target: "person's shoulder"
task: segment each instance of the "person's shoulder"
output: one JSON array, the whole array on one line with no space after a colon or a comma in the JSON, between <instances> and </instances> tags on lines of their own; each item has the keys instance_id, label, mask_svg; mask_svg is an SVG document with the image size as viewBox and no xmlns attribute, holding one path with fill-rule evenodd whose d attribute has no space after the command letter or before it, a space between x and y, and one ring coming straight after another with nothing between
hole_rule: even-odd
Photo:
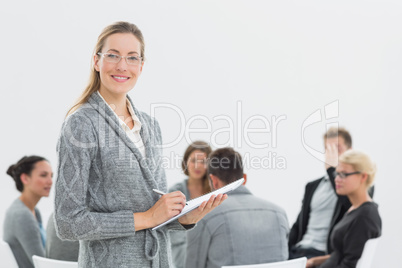
<instances>
[{"instance_id":1,"label":"person's shoulder","mask_svg":"<svg viewBox=\"0 0 402 268\"><path fill-rule=\"evenodd\" d=\"M321 177L317 179L310 181L306 184L306 187L317 185L324 179L324 175L323 177Z\"/></svg>"},{"instance_id":2,"label":"person's shoulder","mask_svg":"<svg viewBox=\"0 0 402 268\"><path fill-rule=\"evenodd\" d=\"M137 110L138 114L139 114L139 118L141 118L141 123L143 123L150 126L152 128L160 128L159 123L156 118L152 116L145 112Z\"/></svg>"},{"instance_id":3,"label":"person's shoulder","mask_svg":"<svg viewBox=\"0 0 402 268\"><path fill-rule=\"evenodd\" d=\"M374 202L365 202L357 209L360 215L366 215L379 214L378 208L378 204L377 204Z\"/></svg>"},{"instance_id":4,"label":"person's shoulder","mask_svg":"<svg viewBox=\"0 0 402 268\"><path fill-rule=\"evenodd\" d=\"M30 221L33 219L33 215L30 211L23 203L20 199L16 199L7 210L5 219L17 222L23 222Z\"/></svg>"},{"instance_id":5,"label":"person's shoulder","mask_svg":"<svg viewBox=\"0 0 402 268\"><path fill-rule=\"evenodd\" d=\"M182 181L177 183L170 187L168 191L170 192L179 191L183 192L184 191L186 187L186 183L187 179L186 179Z\"/></svg>"},{"instance_id":6,"label":"person's shoulder","mask_svg":"<svg viewBox=\"0 0 402 268\"><path fill-rule=\"evenodd\" d=\"M157 143L162 143L162 135L160 126L157 120L153 117L146 113L141 111L136 111L136 113L139 118L143 128L146 128L153 137L156 138Z\"/></svg>"},{"instance_id":7,"label":"person's shoulder","mask_svg":"<svg viewBox=\"0 0 402 268\"><path fill-rule=\"evenodd\" d=\"M61 136L74 137L74 139L69 138L70 141L78 141L82 142L88 140L88 139L92 141L96 139L96 135L97 131L100 127L99 114L97 111L92 108L85 109L87 108L80 107L73 113L68 116L64 121L61 130Z\"/></svg>"},{"instance_id":8,"label":"person's shoulder","mask_svg":"<svg viewBox=\"0 0 402 268\"><path fill-rule=\"evenodd\" d=\"M204 219L210 220L218 218L225 217L225 214L234 212L236 213L241 210L249 209L251 203L254 207L255 206L259 204L255 202L255 198L256 197L251 194L232 194L228 193L228 198L224 201L217 207L206 215Z\"/></svg>"},{"instance_id":9,"label":"person's shoulder","mask_svg":"<svg viewBox=\"0 0 402 268\"><path fill-rule=\"evenodd\" d=\"M310 181L310 183L314 184L318 184L319 183L325 179L326 175L324 175L314 180Z\"/></svg>"},{"instance_id":10,"label":"person's shoulder","mask_svg":"<svg viewBox=\"0 0 402 268\"><path fill-rule=\"evenodd\" d=\"M381 228L381 219L378 209L378 205L376 203L372 202L365 202L359 207L354 211L354 216L353 214L351 215L353 220L354 221L360 226L366 225L371 226L380 226L379 228Z\"/></svg>"},{"instance_id":11,"label":"person's shoulder","mask_svg":"<svg viewBox=\"0 0 402 268\"><path fill-rule=\"evenodd\" d=\"M77 110L67 116L65 120L65 123L69 122L73 122L83 120L89 120L92 118L96 118L99 116L99 112L95 109L88 103L84 103L86 104L81 105Z\"/></svg>"},{"instance_id":12,"label":"person's shoulder","mask_svg":"<svg viewBox=\"0 0 402 268\"><path fill-rule=\"evenodd\" d=\"M215 221L221 222L221 220L220 219L225 217L225 213L226 213L231 210L232 205L227 201L231 200L229 196L228 199L224 201L218 206L210 212L203 217L202 220L201 220L204 225L209 226L212 224L213 225Z\"/></svg>"},{"instance_id":13,"label":"person's shoulder","mask_svg":"<svg viewBox=\"0 0 402 268\"><path fill-rule=\"evenodd\" d=\"M237 195L229 195L227 200L223 202L217 207L205 216L203 220L207 226L222 221L221 219L226 217L227 214L238 213L242 211L250 211L255 210L260 212L264 211L270 213L278 217L287 219L287 215L284 209L278 205L270 201L255 196L251 194L241 194Z\"/></svg>"},{"instance_id":14,"label":"person's shoulder","mask_svg":"<svg viewBox=\"0 0 402 268\"><path fill-rule=\"evenodd\" d=\"M197 223L196 227L199 225L203 225L208 229L215 229L216 222L224 222L225 212L227 211L223 208L225 207L222 202L218 207L217 207L207 214Z\"/></svg>"},{"instance_id":15,"label":"person's shoulder","mask_svg":"<svg viewBox=\"0 0 402 268\"><path fill-rule=\"evenodd\" d=\"M259 197L253 196L255 204L266 210L270 210L273 212L280 214L286 215L286 213L284 209L280 206L268 200L263 199Z\"/></svg>"},{"instance_id":16,"label":"person's shoulder","mask_svg":"<svg viewBox=\"0 0 402 268\"><path fill-rule=\"evenodd\" d=\"M29 210L19 198L16 198L11 204L7 210L7 213L13 213L22 211L23 212L29 212Z\"/></svg>"},{"instance_id":17,"label":"person's shoulder","mask_svg":"<svg viewBox=\"0 0 402 268\"><path fill-rule=\"evenodd\" d=\"M147 113L143 111L139 110L136 110L136 111L143 119L148 120L156 120L156 119Z\"/></svg>"}]
</instances>

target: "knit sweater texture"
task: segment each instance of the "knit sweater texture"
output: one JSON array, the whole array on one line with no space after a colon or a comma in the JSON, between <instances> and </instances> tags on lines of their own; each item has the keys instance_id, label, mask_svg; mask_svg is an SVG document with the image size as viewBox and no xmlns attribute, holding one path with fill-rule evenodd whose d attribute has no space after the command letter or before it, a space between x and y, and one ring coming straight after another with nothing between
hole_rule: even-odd
<instances>
[{"instance_id":1,"label":"knit sweater texture","mask_svg":"<svg viewBox=\"0 0 402 268\"><path fill-rule=\"evenodd\" d=\"M186 230L177 220L154 231L148 229L135 232L135 225L133 213L148 211L161 197L151 189L167 190L165 174L162 167L161 134L157 121L136 109L131 99L127 96L142 124L141 135L145 146L146 158L142 155L124 131L112 109L94 92L85 104L67 118L63 124L58 143L58 175L56 183L55 214L55 225L58 236L63 239L80 241L79 267L101 268L106 267L170 267L171 263L170 240L168 234L168 230Z\"/></svg>"}]
</instances>

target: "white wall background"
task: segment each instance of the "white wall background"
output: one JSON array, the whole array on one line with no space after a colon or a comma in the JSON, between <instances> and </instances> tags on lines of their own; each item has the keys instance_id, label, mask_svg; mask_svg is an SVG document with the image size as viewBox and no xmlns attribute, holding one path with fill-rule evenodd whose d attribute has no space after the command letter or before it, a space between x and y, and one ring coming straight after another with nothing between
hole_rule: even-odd
<instances>
[{"instance_id":1,"label":"white wall background","mask_svg":"<svg viewBox=\"0 0 402 268\"><path fill-rule=\"evenodd\" d=\"M401 151L402 49L402 4L397 1L204 1L31 1L2 1L0 5L1 60L0 65L1 115L0 198L0 226L2 231L3 215L12 201L19 196L10 177L5 174L7 167L24 155L37 154L48 158L56 170L57 159L55 150L59 132L65 113L81 92L87 81L92 50L99 32L107 25L120 19L136 23L142 30L146 40L146 63L140 81L130 94L139 108L156 116L162 127L165 143L176 143L165 150L168 182L171 186L185 177L174 163L174 157L181 157L189 141L199 139L210 141L216 148L226 144L257 161L263 158L265 167L249 163L246 169L249 178L248 186L255 194L281 205L287 212L290 224L294 222L300 207L305 183L324 175L323 163L312 156L302 145L302 125L309 115L336 101L336 118L322 120L307 127L304 133L304 141L314 149L323 152L322 136L329 122L348 127L354 139L354 148L367 152L378 165L375 199L379 206L383 222L383 238L375 257L376 267L394 267L402 262L401 248L400 205L401 177L398 166ZM248 134L248 140L239 130L244 129L247 119L258 118L249 125L254 128L265 128L262 118L273 124L273 117L286 116L274 130ZM39 206L46 221L53 208L54 191L51 197L40 201ZM169 104L177 108L150 108L157 103ZM258 149L248 143L269 144L268 148ZM267 167L269 154L278 164ZM199 119L202 114L210 121L210 131L204 121ZM186 121L181 121L177 109L184 115ZM188 138L180 135L182 131L188 131ZM232 123L234 132L228 131Z\"/></svg>"}]
</instances>

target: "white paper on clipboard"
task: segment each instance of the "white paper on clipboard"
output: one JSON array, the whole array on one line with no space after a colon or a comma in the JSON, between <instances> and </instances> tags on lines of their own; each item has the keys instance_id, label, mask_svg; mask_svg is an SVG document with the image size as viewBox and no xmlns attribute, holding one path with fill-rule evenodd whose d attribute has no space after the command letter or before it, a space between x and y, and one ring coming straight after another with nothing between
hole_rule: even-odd
<instances>
[{"instance_id":1,"label":"white paper on clipboard","mask_svg":"<svg viewBox=\"0 0 402 268\"><path fill-rule=\"evenodd\" d=\"M204 201L208 201L211 196L213 195L217 196L219 194L224 194L229 192L237 188L244 183L244 178L240 179L235 181L221 188L201 196L193 199L186 202L187 204L183 209L180 214L177 215L164 222L153 228L151 230L155 230L173 221L182 216L199 207Z\"/></svg>"}]
</instances>

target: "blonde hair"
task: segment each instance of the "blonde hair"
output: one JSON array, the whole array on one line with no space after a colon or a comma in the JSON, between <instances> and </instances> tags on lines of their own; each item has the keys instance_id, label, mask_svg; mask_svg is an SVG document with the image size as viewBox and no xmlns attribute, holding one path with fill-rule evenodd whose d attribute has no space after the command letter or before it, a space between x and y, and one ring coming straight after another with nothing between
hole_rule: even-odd
<instances>
[{"instance_id":1,"label":"blonde hair","mask_svg":"<svg viewBox=\"0 0 402 268\"><path fill-rule=\"evenodd\" d=\"M94 50L94 55L102 51L104 45L107 38L112 35L118 33L130 33L134 35L139 41L141 45L141 56L144 61L145 59L145 46L144 39L142 33L138 27L132 23L120 21L105 27L99 36L96 44ZM81 95L67 113L67 116L71 114L79 108L82 104L86 103L91 95L100 88L101 82L99 72L95 70L93 63L92 62L91 68L90 77L87 85Z\"/></svg>"},{"instance_id":2,"label":"blonde hair","mask_svg":"<svg viewBox=\"0 0 402 268\"><path fill-rule=\"evenodd\" d=\"M356 171L367 174L367 178L366 183L367 188L371 187L374 182L374 180L376 172L376 166L371 160L368 155L362 152L354 150L348 150L342 154L339 159L339 162L351 165L355 171Z\"/></svg>"}]
</instances>

